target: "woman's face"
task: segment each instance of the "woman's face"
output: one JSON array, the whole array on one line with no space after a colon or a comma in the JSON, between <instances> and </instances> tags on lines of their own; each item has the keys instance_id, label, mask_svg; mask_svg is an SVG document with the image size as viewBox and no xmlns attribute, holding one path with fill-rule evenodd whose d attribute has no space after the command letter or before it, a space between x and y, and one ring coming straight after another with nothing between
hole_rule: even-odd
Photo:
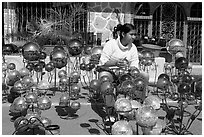
<instances>
[{"instance_id":1,"label":"woman's face","mask_svg":"<svg viewBox=\"0 0 204 137\"><path fill-rule=\"evenodd\" d=\"M125 34L124 32L123 37L121 41L124 46L126 46L131 43L133 42L136 37L136 31L135 30L131 30L131 31Z\"/></svg>"}]
</instances>

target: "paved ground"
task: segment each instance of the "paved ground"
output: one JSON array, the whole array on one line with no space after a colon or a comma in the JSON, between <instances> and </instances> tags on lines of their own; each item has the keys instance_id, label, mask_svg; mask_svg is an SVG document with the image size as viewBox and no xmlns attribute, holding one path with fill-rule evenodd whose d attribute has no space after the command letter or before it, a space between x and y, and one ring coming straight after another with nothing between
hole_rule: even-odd
<instances>
[{"instance_id":1,"label":"paved ground","mask_svg":"<svg viewBox=\"0 0 204 137\"><path fill-rule=\"evenodd\" d=\"M87 97L87 95L88 91L83 89L81 92L81 97L78 101L81 103L81 107L77 112L78 118L74 119L64 120L66 119L61 119L59 115L60 113L56 106L58 106L59 100L61 94L60 93L56 93L55 97L51 97L52 102L52 106L51 109L43 111L41 115L46 117L52 120L52 124L56 124L60 126L60 134L63 135L89 135L93 134L98 135L106 135L107 133L105 132L101 117L95 112L98 110L94 109L94 104L89 103ZM10 104L5 102L2 106L2 135L11 135L14 131L14 124L10 120L12 116L9 115L9 108ZM190 130L193 134L200 135L202 134L202 114L200 114L191 127ZM163 121L163 119L166 114L164 111L160 110L158 112L160 120ZM191 112L195 110L193 106L189 106L187 110ZM130 122L135 130L136 129L135 125L135 121L130 121ZM35 134L40 134L40 132L36 131L35 130ZM141 131L139 131L139 134L141 134Z\"/></svg>"}]
</instances>

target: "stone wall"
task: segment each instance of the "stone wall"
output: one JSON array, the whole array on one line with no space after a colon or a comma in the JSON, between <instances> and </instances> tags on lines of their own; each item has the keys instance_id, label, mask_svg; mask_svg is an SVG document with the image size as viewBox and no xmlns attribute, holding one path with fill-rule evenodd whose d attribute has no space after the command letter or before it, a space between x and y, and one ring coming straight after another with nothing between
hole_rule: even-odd
<instances>
[{"instance_id":1,"label":"stone wall","mask_svg":"<svg viewBox=\"0 0 204 137\"><path fill-rule=\"evenodd\" d=\"M94 36L95 35L98 33L102 33L102 44L106 42L107 40L112 39L112 33L115 26L120 23L123 24L129 22L130 24L131 20L131 17L128 10L131 10L127 7L131 4L127 2L90 2L92 3L88 3L89 9L90 11L88 17L89 22L87 23L89 24L88 28L88 32L94 32ZM117 14L115 13L115 9L117 9L119 12L118 17L117 19ZM96 38L97 40L97 37Z\"/></svg>"}]
</instances>

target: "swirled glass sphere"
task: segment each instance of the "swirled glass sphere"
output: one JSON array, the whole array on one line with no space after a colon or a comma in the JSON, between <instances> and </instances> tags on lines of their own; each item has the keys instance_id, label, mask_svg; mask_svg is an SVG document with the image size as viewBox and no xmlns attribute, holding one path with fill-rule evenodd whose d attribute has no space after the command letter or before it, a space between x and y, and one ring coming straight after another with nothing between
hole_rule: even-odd
<instances>
[{"instance_id":1,"label":"swirled glass sphere","mask_svg":"<svg viewBox=\"0 0 204 137\"><path fill-rule=\"evenodd\" d=\"M158 119L158 117L156 113L156 110L151 106L147 106L146 105L142 106L143 107L137 109L135 116L136 116L136 122L137 122L139 126L144 127L150 127L155 126Z\"/></svg>"},{"instance_id":2,"label":"swirled glass sphere","mask_svg":"<svg viewBox=\"0 0 204 137\"><path fill-rule=\"evenodd\" d=\"M128 114L132 109L131 101L125 98L120 98L118 99L117 99L114 105L114 107L117 113L121 115L128 115Z\"/></svg>"},{"instance_id":3,"label":"swirled glass sphere","mask_svg":"<svg viewBox=\"0 0 204 137\"><path fill-rule=\"evenodd\" d=\"M160 100L157 96L153 95L151 95L146 98L145 99L143 102L144 105L148 105L151 106L156 110L160 109Z\"/></svg>"},{"instance_id":4,"label":"swirled glass sphere","mask_svg":"<svg viewBox=\"0 0 204 137\"><path fill-rule=\"evenodd\" d=\"M23 97L17 97L13 102L14 109L17 111L23 112L22 111L26 109L27 109L28 105L25 98Z\"/></svg>"},{"instance_id":5,"label":"swirled glass sphere","mask_svg":"<svg viewBox=\"0 0 204 137\"><path fill-rule=\"evenodd\" d=\"M124 120L122 120L115 122L112 126L112 127L111 131L112 135L133 135L133 130L131 126L128 122Z\"/></svg>"},{"instance_id":6,"label":"swirled glass sphere","mask_svg":"<svg viewBox=\"0 0 204 137\"><path fill-rule=\"evenodd\" d=\"M140 102L139 102L135 100L130 100L132 108L133 109L137 109L143 106L142 105Z\"/></svg>"},{"instance_id":7,"label":"swirled glass sphere","mask_svg":"<svg viewBox=\"0 0 204 137\"><path fill-rule=\"evenodd\" d=\"M156 123L156 125L152 127L143 127L141 128L143 133L143 135L161 135L161 134L163 127L162 122L158 120Z\"/></svg>"}]
</instances>

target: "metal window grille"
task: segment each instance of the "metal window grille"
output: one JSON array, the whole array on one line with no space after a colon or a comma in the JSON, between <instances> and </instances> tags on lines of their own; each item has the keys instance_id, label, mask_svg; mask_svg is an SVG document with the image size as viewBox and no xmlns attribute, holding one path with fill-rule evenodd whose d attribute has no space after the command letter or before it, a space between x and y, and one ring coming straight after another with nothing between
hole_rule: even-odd
<instances>
[{"instance_id":1,"label":"metal window grille","mask_svg":"<svg viewBox=\"0 0 204 137\"><path fill-rule=\"evenodd\" d=\"M187 45L192 47L192 48L187 54L187 56L190 62L192 62L196 64L202 64L202 42L201 44L202 38L202 23L201 18L199 21L199 18L188 18L189 21L188 22Z\"/></svg>"}]
</instances>

